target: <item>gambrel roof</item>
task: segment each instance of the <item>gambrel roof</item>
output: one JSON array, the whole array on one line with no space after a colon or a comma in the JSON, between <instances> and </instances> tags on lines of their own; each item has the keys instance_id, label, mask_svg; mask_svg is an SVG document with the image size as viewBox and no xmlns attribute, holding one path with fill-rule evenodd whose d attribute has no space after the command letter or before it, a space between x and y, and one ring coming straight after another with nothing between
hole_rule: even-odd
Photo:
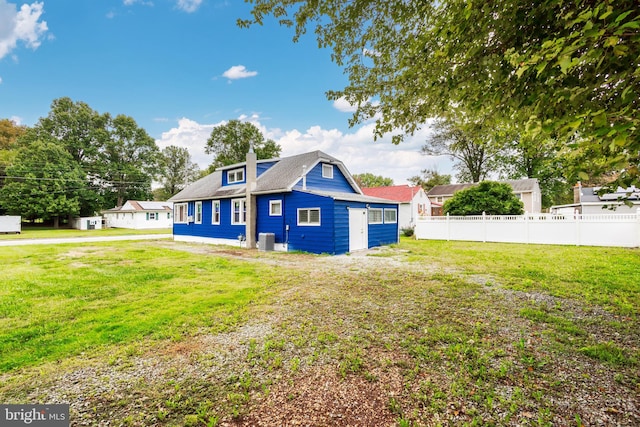
<instances>
[{"instance_id":1,"label":"gambrel roof","mask_svg":"<svg viewBox=\"0 0 640 427\"><path fill-rule=\"evenodd\" d=\"M334 157L320 151L315 151L277 159L261 160L256 163L267 162L275 163L271 167L257 177L254 194L262 194L288 192L301 180L304 173L310 171L319 163L332 164L338 168L346 178L356 194L361 195L363 194L342 162ZM245 183L222 186L223 174L227 171L246 166L245 162L219 168L211 174L193 183L168 200L175 202L221 198L226 198L245 195L246 188Z\"/></svg>"}]
</instances>

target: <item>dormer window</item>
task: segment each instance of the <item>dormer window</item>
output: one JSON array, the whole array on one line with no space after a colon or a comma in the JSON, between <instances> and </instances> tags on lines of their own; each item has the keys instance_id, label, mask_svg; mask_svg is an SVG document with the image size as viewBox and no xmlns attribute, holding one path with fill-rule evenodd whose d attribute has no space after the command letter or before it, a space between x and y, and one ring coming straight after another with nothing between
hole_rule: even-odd
<instances>
[{"instance_id":1,"label":"dormer window","mask_svg":"<svg viewBox=\"0 0 640 427\"><path fill-rule=\"evenodd\" d=\"M228 184L238 183L239 182L243 182L244 180L244 169L235 169L227 172L227 180Z\"/></svg>"},{"instance_id":2,"label":"dormer window","mask_svg":"<svg viewBox=\"0 0 640 427\"><path fill-rule=\"evenodd\" d=\"M333 179L333 165L327 164L323 164L322 167L322 177L325 178L329 179Z\"/></svg>"}]
</instances>

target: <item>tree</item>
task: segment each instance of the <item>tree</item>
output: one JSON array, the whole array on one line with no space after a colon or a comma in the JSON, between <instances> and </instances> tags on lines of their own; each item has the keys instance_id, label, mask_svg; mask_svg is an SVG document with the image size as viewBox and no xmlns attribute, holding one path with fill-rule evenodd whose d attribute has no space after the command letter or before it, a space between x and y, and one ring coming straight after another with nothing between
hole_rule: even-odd
<instances>
[{"instance_id":1,"label":"tree","mask_svg":"<svg viewBox=\"0 0 640 427\"><path fill-rule=\"evenodd\" d=\"M487 125L479 121L470 121L466 123L452 119L439 119L434 122L433 131L422 148L422 153L435 156L449 156L454 162L454 168L458 171L457 180L464 182L481 182L495 167L492 162L500 150L502 144L497 141L493 128L489 129Z\"/></svg>"},{"instance_id":2,"label":"tree","mask_svg":"<svg viewBox=\"0 0 640 427\"><path fill-rule=\"evenodd\" d=\"M0 191L0 204L9 214L18 215L31 220L39 218L46 220L53 219L56 228L60 216L77 215L80 211L80 201L78 195L85 187L85 179L83 171L67 152L54 142L37 140L27 147L21 149L13 164L7 168L8 177L5 185Z\"/></svg>"},{"instance_id":3,"label":"tree","mask_svg":"<svg viewBox=\"0 0 640 427\"><path fill-rule=\"evenodd\" d=\"M483 181L483 182L463 190L456 192L451 199L445 201L443 208L444 214L457 215L480 215L484 212L488 215L522 215L524 212L524 203L514 195L512 188L508 184L489 181Z\"/></svg>"},{"instance_id":4,"label":"tree","mask_svg":"<svg viewBox=\"0 0 640 427\"><path fill-rule=\"evenodd\" d=\"M381 176L375 175L371 173L363 173L359 174L354 174L353 177L360 188L379 187L390 186L394 185L393 179Z\"/></svg>"},{"instance_id":5,"label":"tree","mask_svg":"<svg viewBox=\"0 0 640 427\"><path fill-rule=\"evenodd\" d=\"M169 146L162 150L162 153L160 165L161 175L160 179L163 185L162 191L157 194L160 200L165 200L176 194L184 188L188 184L198 179L200 172L198 165L192 162L191 157L187 149L183 147Z\"/></svg>"},{"instance_id":6,"label":"tree","mask_svg":"<svg viewBox=\"0 0 640 427\"><path fill-rule=\"evenodd\" d=\"M422 176L414 176L408 179L413 185L420 186L427 192L437 185L447 185L451 183L451 175L444 174L440 174L437 170L433 169L425 169L421 171Z\"/></svg>"},{"instance_id":7,"label":"tree","mask_svg":"<svg viewBox=\"0 0 640 427\"><path fill-rule=\"evenodd\" d=\"M205 147L205 153L215 155L211 168L215 168L242 162L246 161L246 154L252 145L258 159L266 159L278 157L281 151L281 147L274 141L270 139L266 140L260 130L254 125L248 122L243 122L239 120L231 120L223 125L217 126L213 129Z\"/></svg>"},{"instance_id":8,"label":"tree","mask_svg":"<svg viewBox=\"0 0 640 427\"><path fill-rule=\"evenodd\" d=\"M282 24L295 28L294 42L312 28L320 47L331 47L333 60L344 69L350 81L345 88L327 93L330 99L343 98L357 107L350 124L376 118L376 137L393 132L393 141L397 143L435 117L445 117L453 107L475 117L490 116L498 122L515 122L535 133L550 136L571 149L582 147L593 158L604 159L598 172L619 171L618 182L623 185L637 184L640 177L640 64L637 54L640 50L640 11L635 0L589 0L536 2L512 0L492 1L433 0L429 1L381 0L344 2L339 0L249 0L253 5L251 18L237 21L240 26L260 25L267 15L273 15ZM581 164L572 164L575 174L586 176Z\"/></svg>"},{"instance_id":9,"label":"tree","mask_svg":"<svg viewBox=\"0 0 640 427\"><path fill-rule=\"evenodd\" d=\"M3 187L6 174L6 168L13 163L19 149L18 140L26 131L26 127L17 125L14 121L7 119L0 119L0 188ZM0 214L3 214L2 209L0 206Z\"/></svg>"},{"instance_id":10,"label":"tree","mask_svg":"<svg viewBox=\"0 0 640 427\"><path fill-rule=\"evenodd\" d=\"M113 120L109 120L110 127L109 132L109 137L100 156L103 166L100 171L100 179L103 181L106 199L115 202L115 206L122 206L127 199L148 199L152 197L151 188L151 182L158 170L159 159L159 151L154 139L149 136L146 131L138 126L133 118L123 115L118 115Z\"/></svg>"}]
</instances>

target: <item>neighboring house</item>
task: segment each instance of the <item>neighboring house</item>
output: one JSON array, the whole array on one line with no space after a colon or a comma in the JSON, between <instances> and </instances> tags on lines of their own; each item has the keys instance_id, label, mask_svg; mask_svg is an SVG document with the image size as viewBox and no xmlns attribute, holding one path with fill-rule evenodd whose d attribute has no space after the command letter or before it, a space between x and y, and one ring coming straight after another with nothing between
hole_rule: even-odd
<instances>
[{"instance_id":1,"label":"neighboring house","mask_svg":"<svg viewBox=\"0 0 640 427\"><path fill-rule=\"evenodd\" d=\"M243 244L251 248L256 246L256 239L264 243L262 250L269 250L269 241L275 250L339 254L398 242L398 203L364 195L347 169L341 161L320 151L316 151L284 158L256 161L255 152L247 153L247 162L219 168L211 174L193 183L169 200L174 202L174 240L227 244Z\"/></svg>"},{"instance_id":2,"label":"neighboring house","mask_svg":"<svg viewBox=\"0 0 640 427\"><path fill-rule=\"evenodd\" d=\"M431 216L431 203L425 191L420 186L398 185L393 186L362 188L363 193L369 196L396 201L399 202L399 214L398 219L400 229L413 228L418 217L427 216Z\"/></svg>"},{"instance_id":3,"label":"neighboring house","mask_svg":"<svg viewBox=\"0 0 640 427\"><path fill-rule=\"evenodd\" d=\"M572 204L550 206L550 212L557 214L570 214L574 213L585 214L594 214L611 213L624 214L640 212L640 189L633 187L625 189L618 187L617 191L613 193L597 194L602 187L583 187L579 181L574 188L574 203ZM626 205L623 201L625 197L631 206Z\"/></svg>"},{"instance_id":4,"label":"neighboring house","mask_svg":"<svg viewBox=\"0 0 640 427\"><path fill-rule=\"evenodd\" d=\"M156 229L159 228L171 228L173 225L173 203L165 201L133 201L129 200L122 206L107 210L102 212L105 222L106 228Z\"/></svg>"},{"instance_id":5,"label":"neighboring house","mask_svg":"<svg viewBox=\"0 0 640 427\"><path fill-rule=\"evenodd\" d=\"M511 186L515 195L524 203L524 211L528 213L540 213L542 196L537 179L533 178L531 179L514 180L498 181L507 184ZM456 192L476 185L475 183L465 183L461 184L436 185L427 193L432 205L432 215L437 216L442 215L442 206L446 200L451 199Z\"/></svg>"}]
</instances>

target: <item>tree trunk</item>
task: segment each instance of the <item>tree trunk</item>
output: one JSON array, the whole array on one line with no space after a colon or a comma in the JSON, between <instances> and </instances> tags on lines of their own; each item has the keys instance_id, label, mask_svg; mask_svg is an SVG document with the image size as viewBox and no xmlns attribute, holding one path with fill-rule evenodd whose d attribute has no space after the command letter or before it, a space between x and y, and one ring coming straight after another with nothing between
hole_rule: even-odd
<instances>
[{"instance_id":1,"label":"tree trunk","mask_svg":"<svg viewBox=\"0 0 640 427\"><path fill-rule=\"evenodd\" d=\"M58 216L54 216L53 218L54 224L54 228L57 229L59 228L59 218Z\"/></svg>"}]
</instances>

